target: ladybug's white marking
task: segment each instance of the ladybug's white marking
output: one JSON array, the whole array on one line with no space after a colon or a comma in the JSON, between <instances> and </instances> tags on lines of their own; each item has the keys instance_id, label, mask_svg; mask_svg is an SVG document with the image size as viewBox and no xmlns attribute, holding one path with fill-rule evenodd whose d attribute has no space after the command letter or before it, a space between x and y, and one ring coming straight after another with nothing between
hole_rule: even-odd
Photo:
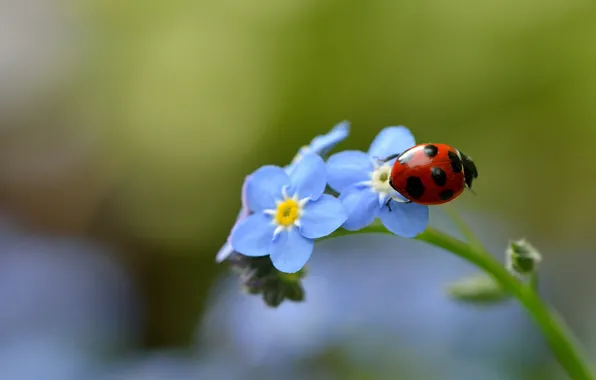
<instances>
[{"instance_id":1,"label":"ladybug's white marking","mask_svg":"<svg viewBox=\"0 0 596 380\"><path fill-rule=\"evenodd\" d=\"M463 173L465 177L465 168L463 164L463 160L460 152L458 149L454 149L458 157L459 158L462 165L461 164L462 170L462 175Z\"/></svg>"}]
</instances>

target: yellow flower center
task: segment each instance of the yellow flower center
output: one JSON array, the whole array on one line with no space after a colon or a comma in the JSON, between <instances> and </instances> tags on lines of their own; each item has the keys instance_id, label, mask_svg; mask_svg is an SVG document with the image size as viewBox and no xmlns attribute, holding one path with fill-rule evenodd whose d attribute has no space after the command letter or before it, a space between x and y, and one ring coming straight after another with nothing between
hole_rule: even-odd
<instances>
[{"instance_id":1,"label":"yellow flower center","mask_svg":"<svg viewBox=\"0 0 596 380\"><path fill-rule=\"evenodd\" d=\"M277 205L277 211L275 216L276 222L280 225L285 227L293 225L296 220L299 216L299 206L298 202L293 199L287 199Z\"/></svg>"}]
</instances>

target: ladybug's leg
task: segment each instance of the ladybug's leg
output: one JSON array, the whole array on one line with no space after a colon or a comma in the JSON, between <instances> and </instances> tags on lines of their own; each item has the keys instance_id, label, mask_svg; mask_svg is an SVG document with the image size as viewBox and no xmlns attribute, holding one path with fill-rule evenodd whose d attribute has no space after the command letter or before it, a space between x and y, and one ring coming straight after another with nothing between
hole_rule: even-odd
<instances>
[{"instance_id":1,"label":"ladybug's leg","mask_svg":"<svg viewBox=\"0 0 596 380\"><path fill-rule=\"evenodd\" d=\"M410 200L403 200L396 197L389 197L385 204L389 210L389 211L393 211L391 209L390 203L392 200L398 203L407 204L412 203L412 201Z\"/></svg>"}]
</instances>

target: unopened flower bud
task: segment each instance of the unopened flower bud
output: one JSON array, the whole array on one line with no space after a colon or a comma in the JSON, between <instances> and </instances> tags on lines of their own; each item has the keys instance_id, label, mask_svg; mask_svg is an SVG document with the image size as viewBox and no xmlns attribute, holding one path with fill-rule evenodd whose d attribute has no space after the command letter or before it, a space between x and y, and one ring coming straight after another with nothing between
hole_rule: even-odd
<instances>
[{"instance_id":1,"label":"unopened flower bud","mask_svg":"<svg viewBox=\"0 0 596 380\"><path fill-rule=\"evenodd\" d=\"M494 278L484 273L479 273L461 279L447 286L447 291L450 297L461 302L477 304L492 304L500 302L508 298L508 294L504 290L494 279Z\"/></svg>"},{"instance_id":2,"label":"unopened flower bud","mask_svg":"<svg viewBox=\"0 0 596 380\"><path fill-rule=\"evenodd\" d=\"M286 297L284 288L279 282L274 286L270 286L266 287L263 291L263 299L268 306L275 307L279 306L283 302Z\"/></svg>"},{"instance_id":3,"label":"unopened flower bud","mask_svg":"<svg viewBox=\"0 0 596 380\"><path fill-rule=\"evenodd\" d=\"M299 281L298 283L290 284L286 284L285 294L287 299L288 299L295 302L299 302L304 301L304 297L305 295L304 290Z\"/></svg>"},{"instance_id":4,"label":"unopened flower bud","mask_svg":"<svg viewBox=\"0 0 596 380\"><path fill-rule=\"evenodd\" d=\"M516 241L510 241L509 245L506 251L506 267L511 273L523 275L527 275L533 273L536 269L537 265L541 262L541 256L537 249L524 239Z\"/></svg>"},{"instance_id":5,"label":"unopened flower bud","mask_svg":"<svg viewBox=\"0 0 596 380\"><path fill-rule=\"evenodd\" d=\"M228 259L232 269L239 274L241 284L243 288L247 293L255 295L261 295L264 301L269 306L277 308L285 299L296 302L300 302L304 300L304 290L301 283L306 274L306 267L302 268L300 271L291 274L278 271L273 265L268 256L260 257L249 257L234 252Z\"/></svg>"}]
</instances>

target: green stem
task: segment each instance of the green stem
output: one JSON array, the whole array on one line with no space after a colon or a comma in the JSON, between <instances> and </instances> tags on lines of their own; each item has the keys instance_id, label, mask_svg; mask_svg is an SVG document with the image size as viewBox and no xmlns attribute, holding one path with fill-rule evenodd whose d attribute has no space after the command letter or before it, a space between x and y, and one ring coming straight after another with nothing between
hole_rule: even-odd
<instances>
[{"instance_id":1,"label":"green stem","mask_svg":"<svg viewBox=\"0 0 596 380\"><path fill-rule=\"evenodd\" d=\"M530 282L529 282L532 289L536 292L540 291L539 290L539 276L537 272L533 272L535 273L532 273L530 278Z\"/></svg>"},{"instance_id":2,"label":"green stem","mask_svg":"<svg viewBox=\"0 0 596 380\"><path fill-rule=\"evenodd\" d=\"M484 250L484 246L480 240L479 240L460 215L454 208L451 204L442 205L442 209L445 213L454 223L458 228L463 235L465 239L471 247L477 250Z\"/></svg>"},{"instance_id":3,"label":"green stem","mask_svg":"<svg viewBox=\"0 0 596 380\"><path fill-rule=\"evenodd\" d=\"M473 246L433 228L429 227L422 234L418 235L416 239L444 249L453 253L467 261L472 263L489 273L504 289L517 298L535 320L545 336L556 358L572 379L577 380L589 380L593 379L579 352L578 346L571 332L555 310L546 305L531 286L525 284L510 274L503 265L483 249L476 246ZM360 233L389 233L379 222L368 227L358 231L351 231L339 230L330 237Z\"/></svg>"}]
</instances>

